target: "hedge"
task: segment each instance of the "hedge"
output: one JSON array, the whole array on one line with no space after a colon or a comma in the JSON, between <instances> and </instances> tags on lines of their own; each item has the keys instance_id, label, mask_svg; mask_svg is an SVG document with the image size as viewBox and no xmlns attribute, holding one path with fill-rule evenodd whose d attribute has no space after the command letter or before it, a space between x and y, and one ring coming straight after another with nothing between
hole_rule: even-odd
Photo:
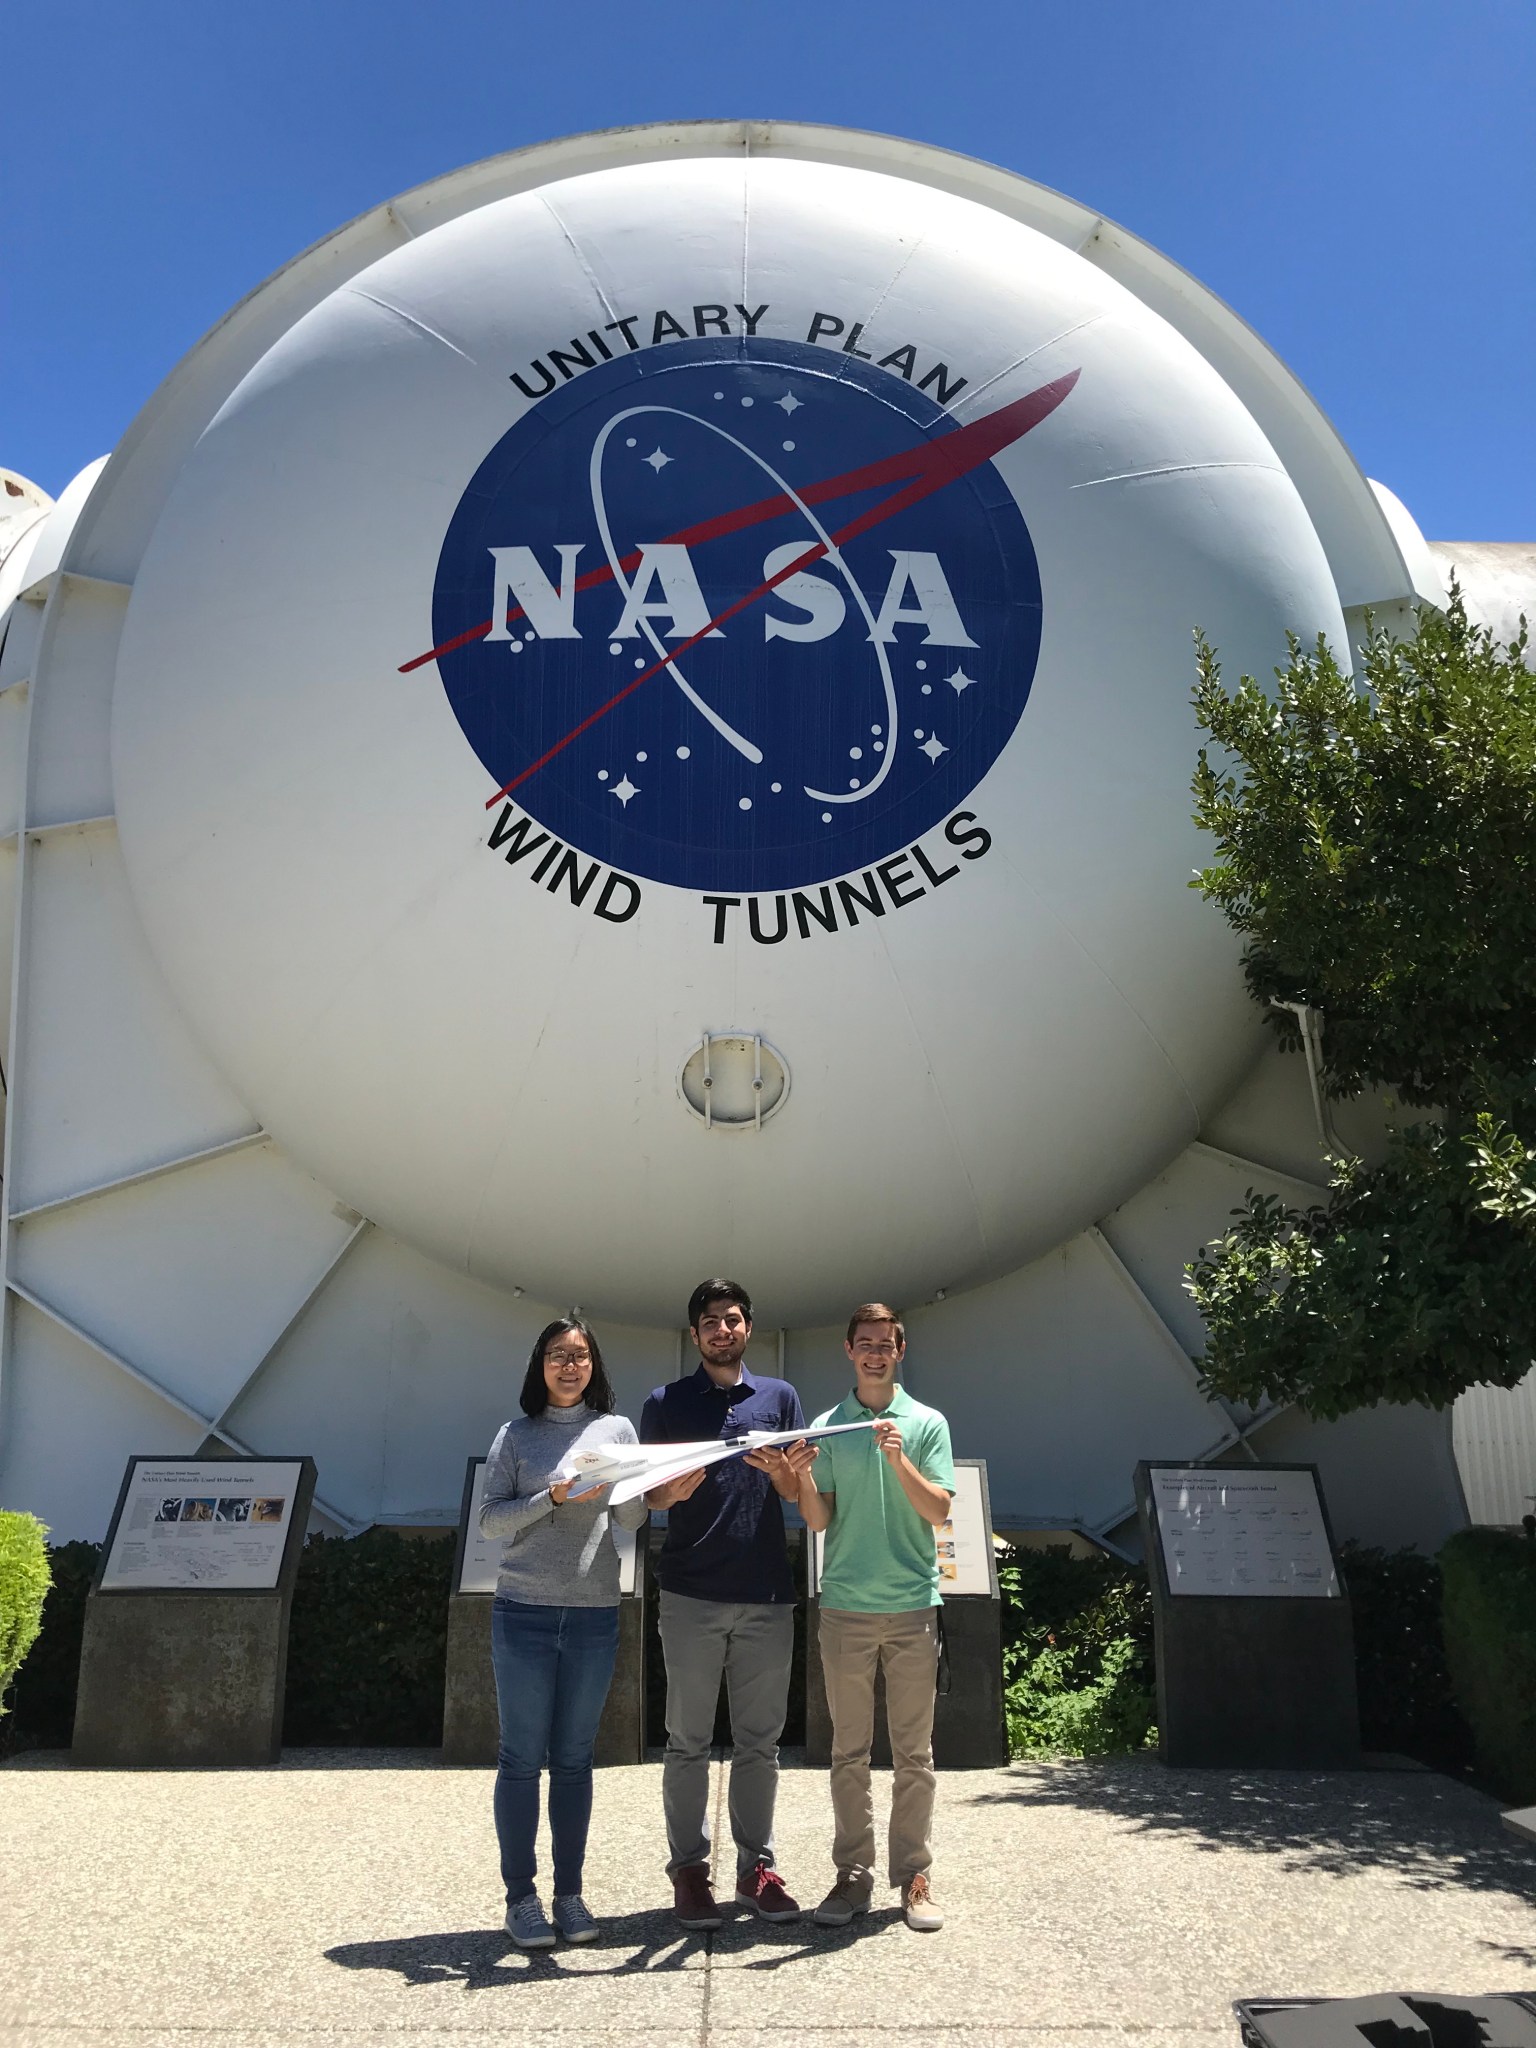
<instances>
[{"instance_id":1,"label":"hedge","mask_svg":"<svg viewBox=\"0 0 1536 2048\"><path fill-rule=\"evenodd\" d=\"M294 1746L432 1746L440 1742L447 1603L454 1545L377 1528L353 1539L310 1537L303 1552L291 1623L284 1740ZM1115 1753L1142 1748L1155 1739L1151 1603L1143 1570L1106 1557L1075 1559L1064 1549L1010 1552L999 1560L1004 1600L1005 1707L1014 1755ZM1454 1703L1440 1629L1441 1568L1415 1551L1387 1553L1346 1544L1339 1560L1352 1601L1365 1747L1402 1752L1442 1769L1462 1769L1472 1757L1470 1738ZM70 1743L85 1601L100 1553L97 1545L75 1542L51 1550L53 1582L42 1631L15 1684L12 1715L0 1720L0 1746L62 1748ZM648 1736L661 1741L664 1687L658 1641L652 1639ZM804 1740L804 1670L797 1657L785 1740ZM1526 1678L1526 1696L1536 1701L1536 1677Z\"/></svg>"},{"instance_id":2,"label":"hedge","mask_svg":"<svg viewBox=\"0 0 1536 2048\"><path fill-rule=\"evenodd\" d=\"M1351 1603L1362 1744L1367 1751L1400 1753L1452 1774L1466 1769L1472 1761L1471 1737L1455 1701L1441 1628L1441 1573L1435 1559L1413 1549L1388 1552L1347 1541L1339 1547L1339 1565Z\"/></svg>"},{"instance_id":3,"label":"hedge","mask_svg":"<svg viewBox=\"0 0 1536 2048\"><path fill-rule=\"evenodd\" d=\"M455 1546L451 1540L412 1537L377 1526L352 1539L309 1536L302 1555L291 1616L283 1740L293 1746L435 1746L441 1744L448 1602Z\"/></svg>"},{"instance_id":4,"label":"hedge","mask_svg":"<svg viewBox=\"0 0 1536 2048\"><path fill-rule=\"evenodd\" d=\"M6 1713L6 1695L39 1634L43 1607L51 1583L44 1525L30 1514L0 1510L0 1714Z\"/></svg>"},{"instance_id":5,"label":"hedge","mask_svg":"<svg viewBox=\"0 0 1536 2048\"><path fill-rule=\"evenodd\" d=\"M1455 1534L1441 1550L1444 1639L1455 1695L1470 1728L1478 1771L1498 1795L1518 1804L1536 1801L1536 1543L1522 1535L1490 1528L1473 1528Z\"/></svg>"}]
</instances>

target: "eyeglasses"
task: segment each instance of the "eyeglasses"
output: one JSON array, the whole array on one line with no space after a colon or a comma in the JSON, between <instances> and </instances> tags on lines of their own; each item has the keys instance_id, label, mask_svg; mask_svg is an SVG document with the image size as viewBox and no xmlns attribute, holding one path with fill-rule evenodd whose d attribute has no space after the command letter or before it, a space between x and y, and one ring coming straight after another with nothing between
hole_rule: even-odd
<instances>
[{"instance_id":1,"label":"eyeglasses","mask_svg":"<svg viewBox=\"0 0 1536 2048\"><path fill-rule=\"evenodd\" d=\"M588 1351L552 1350L546 1353L545 1363L560 1366L582 1365L591 1363L591 1355Z\"/></svg>"},{"instance_id":2,"label":"eyeglasses","mask_svg":"<svg viewBox=\"0 0 1536 2048\"><path fill-rule=\"evenodd\" d=\"M851 1347L857 1353L868 1356L883 1357L896 1356L898 1348L893 1342L875 1342L860 1340Z\"/></svg>"}]
</instances>

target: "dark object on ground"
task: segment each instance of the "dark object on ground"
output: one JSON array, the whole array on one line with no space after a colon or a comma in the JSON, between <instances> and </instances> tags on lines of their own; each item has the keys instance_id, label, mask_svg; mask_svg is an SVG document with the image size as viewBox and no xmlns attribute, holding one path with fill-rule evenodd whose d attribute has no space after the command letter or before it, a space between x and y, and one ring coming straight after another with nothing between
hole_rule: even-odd
<instances>
[{"instance_id":1,"label":"dark object on ground","mask_svg":"<svg viewBox=\"0 0 1536 2048\"><path fill-rule=\"evenodd\" d=\"M1240 2000L1234 2004L1244 2048L1536 2048L1536 2002L1521 1994L1493 1994L1470 1998L1439 1994L1401 1993L1340 2000Z\"/></svg>"}]
</instances>

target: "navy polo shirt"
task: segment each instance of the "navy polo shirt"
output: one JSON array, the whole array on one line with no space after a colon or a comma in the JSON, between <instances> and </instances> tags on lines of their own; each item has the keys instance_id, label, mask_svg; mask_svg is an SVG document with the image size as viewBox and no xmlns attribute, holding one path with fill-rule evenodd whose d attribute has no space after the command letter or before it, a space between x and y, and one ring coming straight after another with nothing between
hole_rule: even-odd
<instances>
[{"instance_id":1,"label":"navy polo shirt","mask_svg":"<svg viewBox=\"0 0 1536 2048\"><path fill-rule=\"evenodd\" d=\"M767 1476L737 1456L712 1465L695 1493L668 1510L668 1529L657 1567L661 1588L675 1594L730 1603L789 1603L796 1597L787 1553L781 1500ZM702 1365L690 1376L656 1388L645 1403L638 1430L641 1443L707 1441L740 1435L750 1430L797 1430L805 1427L799 1396L788 1382L754 1375L744 1368L736 1386L717 1388Z\"/></svg>"}]
</instances>

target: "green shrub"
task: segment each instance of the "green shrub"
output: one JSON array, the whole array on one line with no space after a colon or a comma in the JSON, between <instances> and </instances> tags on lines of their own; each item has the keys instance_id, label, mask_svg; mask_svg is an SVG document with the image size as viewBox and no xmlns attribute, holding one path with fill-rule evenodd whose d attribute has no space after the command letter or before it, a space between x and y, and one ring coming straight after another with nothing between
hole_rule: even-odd
<instances>
[{"instance_id":1,"label":"green shrub","mask_svg":"<svg viewBox=\"0 0 1536 2048\"><path fill-rule=\"evenodd\" d=\"M1114 1754L1143 1749L1155 1740L1155 1682L1150 1595L1144 1571L1104 1558L1076 1559L1066 1548L1012 1551L999 1565L1004 1605L1004 1700L1010 1751L1013 1756Z\"/></svg>"},{"instance_id":2,"label":"green shrub","mask_svg":"<svg viewBox=\"0 0 1536 2048\"><path fill-rule=\"evenodd\" d=\"M50 1577L45 1527L36 1517L26 1513L0 1510L0 1715L7 1713L6 1696L39 1633L43 1608L50 1584Z\"/></svg>"},{"instance_id":3,"label":"green shrub","mask_svg":"<svg viewBox=\"0 0 1536 2048\"><path fill-rule=\"evenodd\" d=\"M1453 1536L1440 1551L1445 1644L1454 1694L1470 1729L1477 1768L1499 1795L1515 1802L1536 1801L1536 1542L1506 1531L1472 1527Z\"/></svg>"},{"instance_id":4,"label":"green shrub","mask_svg":"<svg viewBox=\"0 0 1536 2048\"><path fill-rule=\"evenodd\" d=\"M352 1539L310 1536L301 1559L291 1616L283 1740L297 1746L432 1746L441 1743L448 1601L454 1553L453 1542L409 1537L378 1526Z\"/></svg>"},{"instance_id":5,"label":"green shrub","mask_svg":"<svg viewBox=\"0 0 1536 2048\"><path fill-rule=\"evenodd\" d=\"M1458 1771L1471 1764L1471 1738L1454 1700L1441 1623L1441 1570L1434 1559L1410 1548L1389 1553L1347 1541L1339 1547L1339 1567L1351 1604L1362 1743L1365 1750L1403 1753L1438 1769Z\"/></svg>"}]
</instances>

